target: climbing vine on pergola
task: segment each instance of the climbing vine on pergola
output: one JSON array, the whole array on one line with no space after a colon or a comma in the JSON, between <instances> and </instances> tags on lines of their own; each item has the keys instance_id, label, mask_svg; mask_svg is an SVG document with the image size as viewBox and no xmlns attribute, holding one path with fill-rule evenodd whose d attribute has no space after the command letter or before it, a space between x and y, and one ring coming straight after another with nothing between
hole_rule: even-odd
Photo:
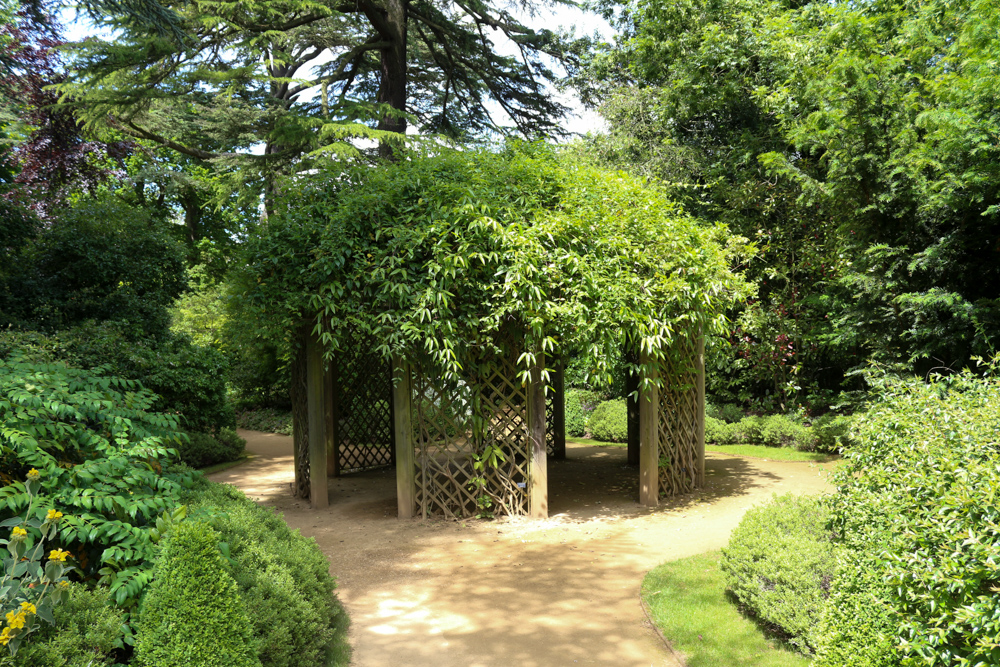
<instances>
[{"instance_id":1,"label":"climbing vine on pergola","mask_svg":"<svg viewBox=\"0 0 1000 667\"><path fill-rule=\"evenodd\" d=\"M336 474L342 452L382 451L371 458L397 464L401 516L415 512L465 515L486 507L510 513L546 514L545 449L561 440L553 435L562 360L584 357L596 382L610 380L612 360L625 348L640 408L646 403L643 501L654 502L660 493L686 492L698 484L703 464L703 335L721 327L724 308L746 295L749 286L729 268L747 247L718 226L709 226L688 216L657 187L626 176L563 163L550 147L532 145L478 152L445 151L433 156L413 155L393 165L316 173L287 184L280 212L249 245L240 301L247 322L294 349L293 402L296 406L297 492L325 505L326 472ZM384 378L378 390L358 386L378 377ZM368 425L357 429L357 415L363 413Z\"/></svg>"}]
</instances>

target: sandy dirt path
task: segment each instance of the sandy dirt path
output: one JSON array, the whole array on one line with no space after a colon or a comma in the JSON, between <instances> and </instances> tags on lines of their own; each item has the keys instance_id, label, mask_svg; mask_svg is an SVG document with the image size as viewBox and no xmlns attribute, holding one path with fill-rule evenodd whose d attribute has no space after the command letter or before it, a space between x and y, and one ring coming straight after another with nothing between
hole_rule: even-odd
<instances>
[{"instance_id":1,"label":"sandy dirt path","mask_svg":"<svg viewBox=\"0 0 1000 667\"><path fill-rule=\"evenodd\" d=\"M638 472L626 465L624 448L569 446L566 461L549 461L551 519L546 521L510 520L483 521L397 520L394 476L391 470L373 471L330 480L330 509L313 512L306 503L291 497L292 450L290 437L243 431L254 460L211 476L216 481L234 484L258 502L281 511L289 525L316 539L338 580L339 596L351 615L352 664L358 667L459 667L597 665L620 667L677 666L677 662L646 621L639 603L639 587L646 572L659 563L721 548L746 509L780 492L819 493L829 490L826 470L813 464L764 461L708 454L705 490L648 509L638 506Z\"/></svg>"}]
</instances>

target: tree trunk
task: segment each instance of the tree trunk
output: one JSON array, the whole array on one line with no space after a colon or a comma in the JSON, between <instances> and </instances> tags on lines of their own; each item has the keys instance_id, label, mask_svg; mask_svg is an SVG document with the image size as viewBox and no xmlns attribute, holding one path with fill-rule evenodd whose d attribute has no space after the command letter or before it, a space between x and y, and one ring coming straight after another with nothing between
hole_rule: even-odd
<instances>
[{"instance_id":1,"label":"tree trunk","mask_svg":"<svg viewBox=\"0 0 1000 667\"><path fill-rule=\"evenodd\" d=\"M388 38L390 45L380 50L381 70L381 79L378 100L379 104L386 104L398 112L405 112L407 99L407 0L385 0L386 19L389 35L382 35ZM405 134L407 125L406 119L400 115L390 114L383 114L377 129ZM390 143L382 141L379 147L379 154L382 158L395 161L398 157L396 148Z\"/></svg>"}]
</instances>

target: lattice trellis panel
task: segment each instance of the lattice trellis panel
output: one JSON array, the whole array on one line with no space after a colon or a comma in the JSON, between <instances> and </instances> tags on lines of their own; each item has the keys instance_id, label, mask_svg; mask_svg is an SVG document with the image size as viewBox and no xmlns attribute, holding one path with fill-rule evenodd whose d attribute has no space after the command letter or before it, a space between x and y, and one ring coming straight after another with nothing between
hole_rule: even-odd
<instances>
[{"instance_id":1,"label":"lattice trellis panel","mask_svg":"<svg viewBox=\"0 0 1000 667\"><path fill-rule=\"evenodd\" d=\"M697 482L699 449L698 436L698 399L696 370L692 362L697 355L696 342L689 337L680 337L671 353L663 363L660 376L664 378L664 386L660 393L660 407L657 427L659 446L659 492L668 496L694 491Z\"/></svg>"},{"instance_id":2,"label":"lattice trellis panel","mask_svg":"<svg viewBox=\"0 0 1000 667\"><path fill-rule=\"evenodd\" d=\"M447 383L415 372L412 387L412 414L414 437L417 510L424 516L439 515L456 518L473 516L482 510L479 499L488 498L491 503L490 511L498 514L523 515L529 512L529 440L527 436L526 391L517 381L514 362L495 363L492 375L478 381ZM499 450L501 460L498 466L485 465L482 472L476 470L475 462L489 445Z\"/></svg>"},{"instance_id":3,"label":"lattice trellis panel","mask_svg":"<svg viewBox=\"0 0 1000 667\"><path fill-rule=\"evenodd\" d=\"M369 341L363 341L353 347L355 353L341 356L334 390L339 392L335 405L337 420L335 440L338 448L340 474L392 465L394 461L392 404L392 379L390 363L381 356L370 352L373 347Z\"/></svg>"}]
</instances>

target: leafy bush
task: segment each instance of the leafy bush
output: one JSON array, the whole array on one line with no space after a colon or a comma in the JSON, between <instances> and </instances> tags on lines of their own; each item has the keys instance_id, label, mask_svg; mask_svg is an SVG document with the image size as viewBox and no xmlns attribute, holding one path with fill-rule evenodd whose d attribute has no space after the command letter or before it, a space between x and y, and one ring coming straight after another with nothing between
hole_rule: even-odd
<instances>
[{"instance_id":1,"label":"leafy bush","mask_svg":"<svg viewBox=\"0 0 1000 667\"><path fill-rule=\"evenodd\" d=\"M832 598L819 648L819 665L857 665L854 656L866 654L871 665L911 664L915 665L1000 664L1000 649L993 638L1000 636L1000 600L994 591L997 580L995 560L1000 548L1000 502L995 491L1000 484L1000 411L1000 379L977 379L966 374L928 382L910 381L888 385L882 398L857 419L855 444L845 452L845 463L834 475L837 491L831 500L833 528L847 551L833 585L840 593ZM860 625L871 618L871 628ZM873 645L884 649L873 654Z\"/></svg>"},{"instance_id":2,"label":"leafy bush","mask_svg":"<svg viewBox=\"0 0 1000 667\"><path fill-rule=\"evenodd\" d=\"M228 546L232 571L253 627L254 645L263 667L310 667L328 664L327 654L346 648L343 627L347 620L334 595L334 582L329 573L329 562L311 539L304 538L288 528L279 515L254 503L233 487L201 481L195 493L189 496L192 512L204 515Z\"/></svg>"},{"instance_id":3,"label":"leafy bush","mask_svg":"<svg viewBox=\"0 0 1000 667\"><path fill-rule=\"evenodd\" d=\"M102 373L138 381L156 396L153 408L159 411L181 414L187 430L209 432L236 426L234 412L227 400L225 381L227 362L221 353L213 349L194 345L187 337L168 335L158 338L133 339L128 337L117 322L88 322L79 326L47 335L36 332L0 332L0 355L5 356L17 352L39 361L62 361L71 366L86 369L101 369Z\"/></svg>"},{"instance_id":4,"label":"leafy bush","mask_svg":"<svg viewBox=\"0 0 1000 667\"><path fill-rule=\"evenodd\" d=\"M784 415L771 415L760 420L760 443L766 446L775 447L793 447L801 451L815 451L817 438L809 427L795 421Z\"/></svg>"},{"instance_id":5,"label":"leafy bush","mask_svg":"<svg viewBox=\"0 0 1000 667\"><path fill-rule=\"evenodd\" d=\"M0 667L101 667L113 664L112 653L120 637L124 613L112 606L107 588L100 587L91 591L77 584L70 586L68 599L54 609L54 625L44 625L27 643L22 645L16 657L0 654Z\"/></svg>"},{"instance_id":6,"label":"leafy bush","mask_svg":"<svg viewBox=\"0 0 1000 667\"><path fill-rule=\"evenodd\" d=\"M829 413L813 420L811 425L817 438L816 451L828 453L836 453L853 445L853 440L851 434L851 428L853 420L852 416L838 415Z\"/></svg>"},{"instance_id":7,"label":"leafy bush","mask_svg":"<svg viewBox=\"0 0 1000 667\"><path fill-rule=\"evenodd\" d=\"M154 523L163 515L180 511L178 499L183 485L191 483L191 475L164 468L179 437L177 416L151 412L154 396L134 382L67 367L62 363L40 364L17 357L0 362L0 477L7 484L0 489L0 520L24 515L31 499L23 480L31 467L40 472L36 520L45 516L48 507L65 513L50 541L74 554L86 578L100 576L119 605L126 606L137 600L148 580L154 552Z\"/></svg>"},{"instance_id":8,"label":"leafy bush","mask_svg":"<svg viewBox=\"0 0 1000 667\"><path fill-rule=\"evenodd\" d=\"M595 392L579 389L570 389L565 392L566 420L566 434L575 437L583 437L586 433L588 420L594 410L601 401L601 395Z\"/></svg>"},{"instance_id":9,"label":"leafy bush","mask_svg":"<svg viewBox=\"0 0 1000 667\"><path fill-rule=\"evenodd\" d=\"M205 524L195 521L184 521L174 527L156 564L153 582L142 602L135 647L135 661L141 667L175 667L179 665L194 667L251 667L259 664L253 649L251 628L244 602L219 550L219 535Z\"/></svg>"},{"instance_id":10,"label":"leafy bush","mask_svg":"<svg viewBox=\"0 0 1000 667\"><path fill-rule=\"evenodd\" d=\"M202 433L187 433L187 439L183 439L176 447L181 461L194 468L201 468L220 463L237 460L242 454L245 448L245 441L233 429L221 429L217 434Z\"/></svg>"},{"instance_id":11,"label":"leafy bush","mask_svg":"<svg viewBox=\"0 0 1000 667\"><path fill-rule=\"evenodd\" d=\"M624 399L616 399L601 403L595 408L588 421L588 430L594 439L607 442L627 442L628 438L627 415L627 407Z\"/></svg>"},{"instance_id":12,"label":"leafy bush","mask_svg":"<svg viewBox=\"0 0 1000 667\"><path fill-rule=\"evenodd\" d=\"M722 552L720 564L728 588L748 611L789 638L789 642L803 652L808 652L817 646L816 630L834 573L836 560L826 528L828 512L820 499L790 495L776 497L764 505L750 509L733 532L728 545Z\"/></svg>"},{"instance_id":13,"label":"leafy bush","mask_svg":"<svg viewBox=\"0 0 1000 667\"><path fill-rule=\"evenodd\" d=\"M710 402L706 402L705 410L706 416L729 423L735 423L744 418L744 412L737 404L731 403L723 403L716 405Z\"/></svg>"},{"instance_id":14,"label":"leafy bush","mask_svg":"<svg viewBox=\"0 0 1000 667\"><path fill-rule=\"evenodd\" d=\"M288 435L292 435L292 415L290 411L270 408L258 408L238 411L236 417L238 427L244 429Z\"/></svg>"},{"instance_id":15,"label":"leafy bush","mask_svg":"<svg viewBox=\"0 0 1000 667\"><path fill-rule=\"evenodd\" d=\"M765 417L755 416L747 416L734 423L727 423L719 419L706 415L705 425L706 441L717 444L744 444L774 447L793 447L801 451L815 451L818 439L816 433L809 427L799 423L784 415L773 415Z\"/></svg>"},{"instance_id":16,"label":"leafy bush","mask_svg":"<svg viewBox=\"0 0 1000 667\"><path fill-rule=\"evenodd\" d=\"M706 443L722 444L736 444L735 430L736 425L728 423L720 419L706 415L705 420L705 439Z\"/></svg>"},{"instance_id":17,"label":"leafy bush","mask_svg":"<svg viewBox=\"0 0 1000 667\"><path fill-rule=\"evenodd\" d=\"M54 223L45 228L20 251L16 263L17 268L8 278L8 290L0 293L0 313L29 328L49 331L70 327L88 320L114 320L130 338L156 337L166 332L168 324L167 309L185 287L183 247L170 238L169 225L157 225L143 209L126 205L109 197L101 200L86 201L65 211Z\"/></svg>"}]
</instances>

